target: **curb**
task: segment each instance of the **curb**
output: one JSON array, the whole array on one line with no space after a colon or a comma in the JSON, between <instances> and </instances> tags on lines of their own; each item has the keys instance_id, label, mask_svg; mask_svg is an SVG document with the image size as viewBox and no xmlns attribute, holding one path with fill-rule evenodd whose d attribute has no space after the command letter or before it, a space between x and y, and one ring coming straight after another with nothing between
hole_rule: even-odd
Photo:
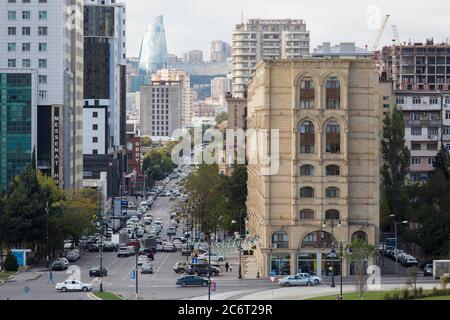
<instances>
[{"instance_id":1,"label":"curb","mask_svg":"<svg viewBox=\"0 0 450 320\"><path fill-rule=\"evenodd\" d=\"M92 300L103 300L92 293L88 293L87 296Z\"/></svg>"},{"instance_id":2,"label":"curb","mask_svg":"<svg viewBox=\"0 0 450 320\"><path fill-rule=\"evenodd\" d=\"M42 277L42 274L37 275L35 278L24 280L27 281L34 281Z\"/></svg>"}]
</instances>

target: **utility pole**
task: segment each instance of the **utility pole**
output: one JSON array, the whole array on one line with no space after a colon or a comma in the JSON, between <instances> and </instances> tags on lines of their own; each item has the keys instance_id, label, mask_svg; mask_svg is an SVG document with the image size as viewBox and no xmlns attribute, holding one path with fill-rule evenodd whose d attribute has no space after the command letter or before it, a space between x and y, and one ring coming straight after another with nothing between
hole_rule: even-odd
<instances>
[{"instance_id":1,"label":"utility pole","mask_svg":"<svg viewBox=\"0 0 450 320\"><path fill-rule=\"evenodd\" d=\"M46 214L46 265L48 269L50 267L49 254L49 203L47 200L46 205L46 210L45 208Z\"/></svg>"},{"instance_id":2,"label":"utility pole","mask_svg":"<svg viewBox=\"0 0 450 320\"><path fill-rule=\"evenodd\" d=\"M139 289L138 284L139 286L138 277L139 279L138 272L138 262L139 252L137 248L135 248L135 255L136 259L134 260L136 261L135 268L135 277L136 281L135 282L135 299L138 300L138 295Z\"/></svg>"},{"instance_id":3,"label":"utility pole","mask_svg":"<svg viewBox=\"0 0 450 320\"><path fill-rule=\"evenodd\" d=\"M238 278L241 279L242 279L242 241L242 209L240 212L239 230L239 261Z\"/></svg>"},{"instance_id":4,"label":"utility pole","mask_svg":"<svg viewBox=\"0 0 450 320\"><path fill-rule=\"evenodd\" d=\"M211 246L210 233L208 233L208 238L209 236L208 243L209 243L208 250L208 287L208 301L212 300L211 299Z\"/></svg>"}]
</instances>

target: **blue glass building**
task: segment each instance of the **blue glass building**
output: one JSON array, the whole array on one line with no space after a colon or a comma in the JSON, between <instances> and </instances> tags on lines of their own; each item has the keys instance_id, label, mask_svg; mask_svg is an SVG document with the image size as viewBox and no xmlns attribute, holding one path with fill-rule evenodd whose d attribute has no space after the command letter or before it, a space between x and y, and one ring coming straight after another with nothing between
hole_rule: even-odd
<instances>
[{"instance_id":1,"label":"blue glass building","mask_svg":"<svg viewBox=\"0 0 450 320\"><path fill-rule=\"evenodd\" d=\"M152 76L150 75L158 70L165 68L167 64L167 48L165 31L163 23L163 16L157 16L154 20L149 26L145 34L141 45L139 66L141 74L147 76Z\"/></svg>"}]
</instances>

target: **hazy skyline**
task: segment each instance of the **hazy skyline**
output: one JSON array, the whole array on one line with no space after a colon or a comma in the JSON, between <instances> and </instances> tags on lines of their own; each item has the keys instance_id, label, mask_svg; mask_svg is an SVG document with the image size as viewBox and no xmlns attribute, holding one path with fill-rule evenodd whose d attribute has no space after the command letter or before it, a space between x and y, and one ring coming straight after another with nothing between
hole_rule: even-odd
<instances>
[{"instance_id":1,"label":"hazy skyline","mask_svg":"<svg viewBox=\"0 0 450 320\"><path fill-rule=\"evenodd\" d=\"M411 0L406 5L404 1L381 0L377 1L360 0L356 1L345 1L325 0L317 1L287 0L229 0L225 2L214 0L153 0L149 1L137 0L125 0L127 7L127 55L137 57L141 41L148 24L158 15L163 15L167 39L168 52L181 56L184 51L198 49L204 51L204 60L208 57L209 45L212 40L224 40L230 43L234 26L241 22L241 10L244 10L244 21L251 18L283 18L304 19L311 34L311 51L324 41L329 41L333 43L346 42L354 42L361 47L367 45L372 48L377 31L374 27L374 20L379 24L386 14L392 15L381 41L382 45L390 44L393 37L391 24L397 25L401 41L424 42L427 38L434 37L435 42L445 41L450 35L450 2L439 0L429 0L425 7L423 1Z\"/></svg>"}]
</instances>

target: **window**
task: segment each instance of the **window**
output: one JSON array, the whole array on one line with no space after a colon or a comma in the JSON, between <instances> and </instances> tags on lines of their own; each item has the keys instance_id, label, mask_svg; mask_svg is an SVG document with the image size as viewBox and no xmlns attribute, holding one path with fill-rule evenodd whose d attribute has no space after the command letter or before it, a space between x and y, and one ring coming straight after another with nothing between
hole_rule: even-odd
<instances>
[{"instance_id":1,"label":"window","mask_svg":"<svg viewBox=\"0 0 450 320\"><path fill-rule=\"evenodd\" d=\"M15 37L16 33L16 27L8 27L8 35L11 35L9 36L14 35Z\"/></svg>"},{"instance_id":2,"label":"window","mask_svg":"<svg viewBox=\"0 0 450 320\"><path fill-rule=\"evenodd\" d=\"M27 36L31 35L31 28L29 27L22 27L22 35Z\"/></svg>"},{"instance_id":3,"label":"window","mask_svg":"<svg viewBox=\"0 0 450 320\"><path fill-rule=\"evenodd\" d=\"M48 33L48 28L44 26L45 27L38 27L38 35L42 36L46 36Z\"/></svg>"},{"instance_id":4,"label":"window","mask_svg":"<svg viewBox=\"0 0 450 320\"><path fill-rule=\"evenodd\" d=\"M433 98L435 97L431 98L430 99L430 104L432 105L436 105L440 102L438 102L438 98Z\"/></svg>"},{"instance_id":5,"label":"window","mask_svg":"<svg viewBox=\"0 0 450 320\"><path fill-rule=\"evenodd\" d=\"M449 120L450 118L450 111L446 111L446 119Z\"/></svg>"},{"instance_id":6,"label":"window","mask_svg":"<svg viewBox=\"0 0 450 320\"><path fill-rule=\"evenodd\" d=\"M98 118L98 112L93 112L93 118Z\"/></svg>"},{"instance_id":7,"label":"window","mask_svg":"<svg viewBox=\"0 0 450 320\"><path fill-rule=\"evenodd\" d=\"M22 43L22 51L25 52L29 52L31 49L31 44L29 43Z\"/></svg>"},{"instance_id":8,"label":"window","mask_svg":"<svg viewBox=\"0 0 450 320\"><path fill-rule=\"evenodd\" d=\"M405 103L405 99L403 97L401 98L396 98L396 103L400 105Z\"/></svg>"},{"instance_id":9,"label":"window","mask_svg":"<svg viewBox=\"0 0 450 320\"><path fill-rule=\"evenodd\" d=\"M326 220L338 220L340 219L340 215L339 211L335 210L327 210L325 214Z\"/></svg>"},{"instance_id":10,"label":"window","mask_svg":"<svg viewBox=\"0 0 450 320\"><path fill-rule=\"evenodd\" d=\"M13 68L17 67L16 66L16 60L14 59L8 59L8 67Z\"/></svg>"},{"instance_id":11,"label":"window","mask_svg":"<svg viewBox=\"0 0 450 320\"><path fill-rule=\"evenodd\" d=\"M47 11L39 11L39 20L47 20Z\"/></svg>"},{"instance_id":12,"label":"window","mask_svg":"<svg viewBox=\"0 0 450 320\"><path fill-rule=\"evenodd\" d=\"M422 135L422 128L420 127L412 127L411 130L411 135L415 135L418 136Z\"/></svg>"},{"instance_id":13,"label":"window","mask_svg":"<svg viewBox=\"0 0 450 320\"><path fill-rule=\"evenodd\" d=\"M331 188L327 188L325 194L326 194L326 198L339 198L340 196L340 189L335 187L329 187Z\"/></svg>"},{"instance_id":14,"label":"window","mask_svg":"<svg viewBox=\"0 0 450 320\"><path fill-rule=\"evenodd\" d=\"M29 59L23 59L22 62L22 67L25 68L30 68L31 66L31 60Z\"/></svg>"},{"instance_id":15,"label":"window","mask_svg":"<svg viewBox=\"0 0 450 320\"><path fill-rule=\"evenodd\" d=\"M421 98L419 97L413 97L413 104L417 104L415 105L420 104L421 104Z\"/></svg>"},{"instance_id":16,"label":"window","mask_svg":"<svg viewBox=\"0 0 450 320\"><path fill-rule=\"evenodd\" d=\"M39 43L39 51L42 52L46 52L47 50L47 43Z\"/></svg>"},{"instance_id":17,"label":"window","mask_svg":"<svg viewBox=\"0 0 450 320\"><path fill-rule=\"evenodd\" d=\"M47 68L47 59L39 59L39 68Z\"/></svg>"},{"instance_id":18,"label":"window","mask_svg":"<svg viewBox=\"0 0 450 320\"><path fill-rule=\"evenodd\" d=\"M11 52L16 51L16 43L8 43L8 51Z\"/></svg>"},{"instance_id":19,"label":"window","mask_svg":"<svg viewBox=\"0 0 450 320\"><path fill-rule=\"evenodd\" d=\"M93 137L92 140L93 143L98 143L98 137Z\"/></svg>"},{"instance_id":20,"label":"window","mask_svg":"<svg viewBox=\"0 0 450 320\"><path fill-rule=\"evenodd\" d=\"M30 20L31 18L31 12L29 11L22 11L22 19L25 20Z\"/></svg>"},{"instance_id":21,"label":"window","mask_svg":"<svg viewBox=\"0 0 450 320\"><path fill-rule=\"evenodd\" d=\"M444 135L450 135L450 127L449 126L445 126L444 129Z\"/></svg>"},{"instance_id":22,"label":"window","mask_svg":"<svg viewBox=\"0 0 450 320\"><path fill-rule=\"evenodd\" d=\"M93 155L97 155L98 154L98 150L97 149L93 149L92 152Z\"/></svg>"},{"instance_id":23,"label":"window","mask_svg":"<svg viewBox=\"0 0 450 320\"><path fill-rule=\"evenodd\" d=\"M16 12L14 11L8 11L8 20L12 21L15 20L16 20Z\"/></svg>"},{"instance_id":24,"label":"window","mask_svg":"<svg viewBox=\"0 0 450 320\"><path fill-rule=\"evenodd\" d=\"M428 164L429 166L433 166L434 164L434 158L428 158Z\"/></svg>"},{"instance_id":25,"label":"window","mask_svg":"<svg viewBox=\"0 0 450 320\"><path fill-rule=\"evenodd\" d=\"M300 197L303 198L313 198L314 196L314 189L311 187L304 187L300 189Z\"/></svg>"},{"instance_id":26,"label":"window","mask_svg":"<svg viewBox=\"0 0 450 320\"><path fill-rule=\"evenodd\" d=\"M414 165L421 165L421 158L416 157L412 157L411 160L411 164Z\"/></svg>"},{"instance_id":27,"label":"window","mask_svg":"<svg viewBox=\"0 0 450 320\"><path fill-rule=\"evenodd\" d=\"M314 167L310 165L305 165L300 168L300 176L313 176L314 174Z\"/></svg>"},{"instance_id":28,"label":"window","mask_svg":"<svg viewBox=\"0 0 450 320\"><path fill-rule=\"evenodd\" d=\"M437 136L439 131L440 130L436 127L429 127L428 130L428 134L431 136Z\"/></svg>"},{"instance_id":29,"label":"window","mask_svg":"<svg viewBox=\"0 0 450 320\"><path fill-rule=\"evenodd\" d=\"M314 107L315 96L314 83L312 79L308 78L302 80L301 84L300 93L300 108L303 109L313 109Z\"/></svg>"},{"instance_id":30,"label":"window","mask_svg":"<svg viewBox=\"0 0 450 320\"><path fill-rule=\"evenodd\" d=\"M330 165L326 167L326 176L340 176L340 170L339 166L335 165Z\"/></svg>"},{"instance_id":31,"label":"window","mask_svg":"<svg viewBox=\"0 0 450 320\"><path fill-rule=\"evenodd\" d=\"M39 84L47 84L47 75L39 75Z\"/></svg>"},{"instance_id":32,"label":"window","mask_svg":"<svg viewBox=\"0 0 450 320\"><path fill-rule=\"evenodd\" d=\"M301 210L299 215L299 219L302 220L314 220L314 211L313 211L309 209L304 209L306 210Z\"/></svg>"},{"instance_id":33,"label":"window","mask_svg":"<svg viewBox=\"0 0 450 320\"><path fill-rule=\"evenodd\" d=\"M427 150L430 151L435 151L439 148L438 147L437 143L428 143L427 146Z\"/></svg>"},{"instance_id":34,"label":"window","mask_svg":"<svg viewBox=\"0 0 450 320\"><path fill-rule=\"evenodd\" d=\"M308 154L316 152L315 151L315 131L314 126L311 121L306 121L301 124L300 129L300 152L304 154Z\"/></svg>"},{"instance_id":35,"label":"window","mask_svg":"<svg viewBox=\"0 0 450 320\"><path fill-rule=\"evenodd\" d=\"M45 90L39 90L38 94L40 99L42 100L46 100L47 98L47 91Z\"/></svg>"},{"instance_id":36,"label":"window","mask_svg":"<svg viewBox=\"0 0 450 320\"><path fill-rule=\"evenodd\" d=\"M326 132L326 152L336 154L341 152L340 147L340 127L338 123L336 122L332 122L328 124L327 123Z\"/></svg>"},{"instance_id":37,"label":"window","mask_svg":"<svg viewBox=\"0 0 450 320\"><path fill-rule=\"evenodd\" d=\"M331 77L327 80L326 85L326 108L329 109L340 109L340 81L335 77Z\"/></svg>"},{"instance_id":38,"label":"window","mask_svg":"<svg viewBox=\"0 0 450 320\"><path fill-rule=\"evenodd\" d=\"M284 232L277 232L273 234L272 239L272 243L274 248L288 248L289 246L288 239L288 235Z\"/></svg>"},{"instance_id":39,"label":"window","mask_svg":"<svg viewBox=\"0 0 450 320\"><path fill-rule=\"evenodd\" d=\"M97 131L98 129L98 125L97 124L93 124L92 128L93 128L94 131Z\"/></svg>"},{"instance_id":40,"label":"window","mask_svg":"<svg viewBox=\"0 0 450 320\"><path fill-rule=\"evenodd\" d=\"M411 150L416 151L421 150L421 144L419 143L412 143L411 146Z\"/></svg>"}]
</instances>

